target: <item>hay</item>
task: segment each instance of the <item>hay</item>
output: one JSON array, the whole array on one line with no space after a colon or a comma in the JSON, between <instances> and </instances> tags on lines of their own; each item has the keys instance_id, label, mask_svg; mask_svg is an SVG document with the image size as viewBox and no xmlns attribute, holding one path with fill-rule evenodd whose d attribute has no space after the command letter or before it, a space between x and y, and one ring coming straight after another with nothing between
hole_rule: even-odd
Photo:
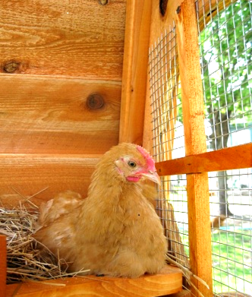
<instances>
[{"instance_id":1,"label":"hay","mask_svg":"<svg viewBox=\"0 0 252 297\"><path fill-rule=\"evenodd\" d=\"M62 259L56 257L45 247L34 239L32 235L36 229L36 225L38 217L38 211L36 206L34 205L31 211L22 206L16 209L9 210L2 207L0 207L0 234L6 235L7 245L7 284L28 280L37 281L53 279L81 274L84 275L87 270L80 271L76 273L67 273L67 263Z\"/></svg>"},{"instance_id":2,"label":"hay","mask_svg":"<svg viewBox=\"0 0 252 297\"><path fill-rule=\"evenodd\" d=\"M17 209L7 209L0 206L0 234L5 235L7 242L7 284L23 281L42 281L59 278L72 276L89 274L89 270L83 270L72 273L67 272L68 265L64 260L57 257L39 242L32 237L37 228L38 214L39 216L38 207L29 200L34 196L25 199L25 203L29 203L29 211L22 203ZM175 253L175 256L171 254L167 255L167 262L180 268L188 284L194 287L191 281L191 277L195 278L207 287L207 284L202 280L193 274L187 267L189 266L187 260L183 263L182 258ZM201 297L203 295L195 288ZM175 242L181 243L181 241L179 240Z\"/></svg>"}]
</instances>

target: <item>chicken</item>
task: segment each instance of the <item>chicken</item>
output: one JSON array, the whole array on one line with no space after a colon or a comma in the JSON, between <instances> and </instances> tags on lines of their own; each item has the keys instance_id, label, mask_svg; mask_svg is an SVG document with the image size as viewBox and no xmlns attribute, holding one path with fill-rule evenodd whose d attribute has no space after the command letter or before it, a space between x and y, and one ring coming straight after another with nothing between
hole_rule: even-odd
<instances>
[{"instance_id":1,"label":"chicken","mask_svg":"<svg viewBox=\"0 0 252 297\"><path fill-rule=\"evenodd\" d=\"M220 216L215 217L211 220L210 221L210 228L213 229L218 229L222 226L224 226L225 220L228 218L224 215L220 215Z\"/></svg>"},{"instance_id":2,"label":"chicken","mask_svg":"<svg viewBox=\"0 0 252 297\"><path fill-rule=\"evenodd\" d=\"M69 213L63 204L64 211L60 211L60 204L56 201L49 201L41 211L40 226L34 237L54 253L67 262L71 272L89 269L91 274L102 274L111 276L136 278L146 273L154 274L160 271L165 264L167 248L167 242L161 222L151 202L150 192L156 198L153 190L147 180L156 183L160 182L153 160L146 150L139 146L127 143L122 143L105 153L98 163L92 176L92 180L88 190L88 198L81 200L77 193L67 192L66 202L70 207ZM56 200L63 202L64 193L58 196ZM72 195L76 202L69 204ZM54 212L50 216L50 211Z\"/></svg>"},{"instance_id":3,"label":"chicken","mask_svg":"<svg viewBox=\"0 0 252 297\"><path fill-rule=\"evenodd\" d=\"M55 221L56 219L74 209L75 208L79 206L83 203L83 199L80 194L71 191L67 191L57 195L55 198L50 200L45 203L41 203L39 210L40 213L38 223L40 226L44 226L49 224Z\"/></svg>"}]
</instances>

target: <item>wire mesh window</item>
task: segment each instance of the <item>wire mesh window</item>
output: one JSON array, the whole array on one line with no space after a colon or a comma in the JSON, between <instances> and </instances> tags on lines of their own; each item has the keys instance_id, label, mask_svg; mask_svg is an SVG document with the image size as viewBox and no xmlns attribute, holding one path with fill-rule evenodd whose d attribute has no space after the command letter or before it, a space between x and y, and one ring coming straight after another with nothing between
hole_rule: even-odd
<instances>
[{"instance_id":1,"label":"wire mesh window","mask_svg":"<svg viewBox=\"0 0 252 297\"><path fill-rule=\"evenodd\" d=\"M153 135L153 154L156 162L168 160L184 156L185 154L183 125L178 63L178 58L176 40L176 32L175 26L159 38L156 44L150 48L149 55L149 68L150 90L152 113ZM161 185L159 189L159 198L157 201L157 211L161 218L169 244L169 256L185 267L189 267L187 255L189 254L188 237L187 204L186 181L185 175L179 176L163 177Z\"/></svg>"},{"instance_id":2,"label":"wire mesh window","mask_svg":"<svg viewBox=\"0 0 252 297\"><path fill-rule=\"evenodd\" d=\"M183 248L189 257L189 246L188 223L188 208L187 206L186 175L174 175L168 179L166 178L163 183L165 186L160 189L161 192L165 191L169 191L168 195L169 197L169 201L172 205L172 210L174 210L174 221L176 222L178 230L174 230L170 232L180 232L180 238L184 246ZM170 240L180 244L181 243L177 241L176 236L172 237L170 236L166 229L166 234L170 239ZM164 216L164 220L166 220L165 225L169 225L168 224L166 216ZM168 207L168 211L170 211Z\"/></svg>"},{"instance_id":3,"label":"wire mesh window","mask_svg":"<svg viewBox=\"0 0 252 297\"><path fill-rule=\"evenodd\" d=\"M182 120L182 110L180 89L177 48L176 43L176 32L174 26L170 31L165 33L149 51L149 66L150 90L153 125L153 142L154 156L157 161L162 161L174 158L182 157L185 155L184 142L184 136Z\"/></svg>"},{"instance_id":4,"label":"wire mesh window","mask_svg":"<svg viewBox=\"0 0 252 297\"><path fill-rule=\"evenodd\" d=\"M201 60L201 67L205 104L207 145L209 150L215 150L227 147L251 142L252 138L252 41L252 1L245 0L231 1L223 0L213 1L200 0L196 1L199 36L199 41Z\"/></svg>"},{"instance_id":5,"label":"wire mesh window","mask_svg":"<svg viewBox=\"0 0 252 297\"><path fill-rule=\"evenodd\" d=\"M251 26L252 12L252 1L242 0L223 0L215 1L197 0L196 4L198 28L199 34L199 43L201 59L201 69L205 107L205 121L208 150L215 150L236 145L248 143L252 141L252 54L252 30ZM239 296L238 292L250 294L252 289L252 169L243 169L209 173L210 208L211 212L212 232L213 281L215 293L234 292L233 296Z\"/></svg>"},{"instance_id":6,"label":"wire mesh window","mask_svg":"<svg viewBox=\"0 0 252 297\"><path fill-rule=\"evenodd\" d=\"M209 179L210 195L210 206L212 226L212 247L213 267L214 293L227 292L237 292L250 294L252 291L252 184L252 169L242 169L240 170L231 170L224 172L219 172L211 173ZM218 215L225 209L228 215Z\"/></svg>"}]
</instances>

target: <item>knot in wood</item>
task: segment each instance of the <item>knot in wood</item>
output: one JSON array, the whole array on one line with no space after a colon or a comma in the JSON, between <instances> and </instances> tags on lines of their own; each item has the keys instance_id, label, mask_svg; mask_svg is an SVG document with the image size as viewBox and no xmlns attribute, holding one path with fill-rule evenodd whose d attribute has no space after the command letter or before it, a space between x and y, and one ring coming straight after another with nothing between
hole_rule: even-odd
<instances>
[{"instance_id":1,"label":"knot in wood","mask_svg":"<svg viewBox=\"0 0 252 297\"><path fill-rule=\"evenodd\" d=\"M165 15L167 8L168 0L160 0L159 3L160 12L162 16L166 16Z\"/></svg>"},{"instance_id":2,"label":"knot in wood","mask_svg":"<svg viewBox=\"0 0 252 297\"><path fill-rule=\"evenodd\" d=\"M108 0L99 0L99 2L101 5L105 5L108 4Z\"/></svg>"},{"instance_id":3,"label":"knot in wood","mask_svg":"<svg viewBox=\"0 0 252 297\"><path fill-rule=\"evenodd\" d=\"M4 72L9 73L13 73L17 70L18 70L20 63L13 61L9 61L5 63L3 67Z\"/></svg>"},{"instance_id":4,"label":"knot in wood","mask_svg":"<svg viewBox=\"0 0 252 297\"><path fill-rule=\"evenodd\" d=\"M181 6L178 6L176 10L176 13L179 14L180 14L181 10Z\"/></svg>"},{"instance_id":5,"label":"knot in wood","mask_svg":"<svg viewBox=\"0 0 252 297\"><path fill-rule=\"evenodd\" d=\"M97 94L90 94L87 98L86 104L87 106L90 110L94 110L101 109L105 104L105 102L102 96L101 95L96 93Z\"/></svg>"}]
</instances>

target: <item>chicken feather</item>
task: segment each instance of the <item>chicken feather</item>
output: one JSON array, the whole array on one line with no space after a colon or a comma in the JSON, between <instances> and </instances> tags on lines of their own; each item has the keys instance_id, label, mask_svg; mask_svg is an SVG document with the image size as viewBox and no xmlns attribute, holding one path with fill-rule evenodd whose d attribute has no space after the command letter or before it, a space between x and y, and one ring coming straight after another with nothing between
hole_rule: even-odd
<instances>
[{"instance_id":1,"label":"chicken feather","mask_svg":"<svg viewBox=\"0 0 252 297\"><path fill-rule=\"evenodd\" d=\"M67 211L63 201L64 193L57 196L55 200L42 207L39 227L34 237L41 242L54 253L57 254L69 264L69 271L79 271L83 269L89 269L91 274L101 274L120 277L138 277L146 273L154 274L161 270L165 263L167 248L167 242L161 222L153 207L151 200L156 198L154 189L153 182L159 183L159 178L155 170L155 165L153 160L143 148L133 144L123 143L114 147L105 154L98 163L92 177L92 181L89 187L87 198L82 200L78 194L68 191L66 202L71 210ZM76 203L68 203L72 196Z\"/></svg>"}]
</instances>

